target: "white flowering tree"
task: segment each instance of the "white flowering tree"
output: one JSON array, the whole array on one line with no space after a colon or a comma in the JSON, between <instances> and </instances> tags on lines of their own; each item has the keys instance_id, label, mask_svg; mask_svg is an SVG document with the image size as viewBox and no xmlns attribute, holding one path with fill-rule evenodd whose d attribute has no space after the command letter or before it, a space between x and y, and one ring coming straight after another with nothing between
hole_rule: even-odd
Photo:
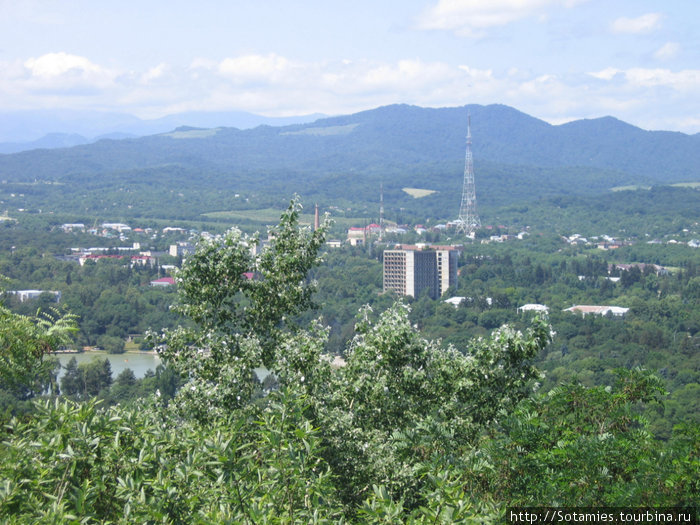
<instances>
[{"instance_id":1,"label":"white flowering tree","mask_svg":"<svg viewBox=\"0 0 700 525\"><path fill-rule=\"evenodd\" d=\"M333 373L318 408L320 425L327 439L327 458L336 473L346 480L344 498L355 503L371 494L373 484L381 483L391 495L409 505L424 503L416 499L426 481L419 466L436 462L443 468L458 466L460 458L484 429L531 394L541 373L530 362L551 339L550 327L538 318L525 335L504 327L494 333L490 339L477 340L465 353L423 339L410 323L406 306L398 303L374 320L368 307L361 312L356 328L357 334L351 343L346 356L347 366Z\"/></svg>"},{"instance_id":2,"label":"white flowering tree","mask_svg":"<svg viewBox=\"0 0 700 525\"><path fill-rule=\"evenodd\" d=\"M249 402L257 383L253 369L262 365L274 370L286 337L298 330L291 321L294 316L310 307L314 284L307 279L308 271L320 261L319 251L329 225L328 219L315 231L299 225L300 203L296 197L281 217L279 224L269 231L270 243L261 251L259 235L249 236L233 227L220 238L201 239L194 254L187 259L177 277L179 300L176 309L193 322L189 325L150 336L159 344L159 354L189 380L177 396L181 406L185 406L189 415L206 419L215 414L244 406Z\"/></svg>"}]
</instances>

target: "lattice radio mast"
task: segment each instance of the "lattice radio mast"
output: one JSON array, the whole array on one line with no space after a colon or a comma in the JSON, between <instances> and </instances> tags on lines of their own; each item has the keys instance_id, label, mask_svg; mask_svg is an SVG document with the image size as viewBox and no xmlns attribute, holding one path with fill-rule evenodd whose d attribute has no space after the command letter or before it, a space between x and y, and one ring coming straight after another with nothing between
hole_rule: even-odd
<instances>
[{"instance_id":1,"label":"lattice radio mast","mask_svg":"<svg viewBox=\"0 0 700 525\"><path fill-rule=\"evenodd\" d=\"M473 235L476 230L481 227L481 222L477 213L474 177L473 160L471 147L472 143L471 138L471 117L468 113L468 131L467 136L465 166L463 187L459 215L456 223L456 229L457 233L463 233L468 236Z\"/></svg>"},{"instance_id":2,"label":"lattice radio mast","mask_svg":"<svg viewBox=\"0 0 700 525\"><path fill-rule=\"evenodd\" d=\"M384 212L383 189L383 183L380 183L380 212L379 223L380 229L379 236L379 240L382 240L384 231Z\"/></svg>"}]
</instances>

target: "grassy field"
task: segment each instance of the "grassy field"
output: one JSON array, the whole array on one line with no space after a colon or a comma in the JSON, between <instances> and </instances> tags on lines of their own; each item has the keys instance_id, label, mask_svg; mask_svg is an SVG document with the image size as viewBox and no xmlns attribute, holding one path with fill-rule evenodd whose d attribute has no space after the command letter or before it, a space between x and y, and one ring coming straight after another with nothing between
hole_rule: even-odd
<instances>
[{"instance_id":1,"label":"grassy field","mask_svg":"<svg viewBox=\"0 0 700 525\"><path fill-rule=\"evenodd\" d=\"M203 216L210 219L230 221L235 223L237 221L248 221L266 225L272 225L278 223L282 210L271 208L263 208L265 209L221 211L205 213ZM335 226L345 228L352 226L361 226L368 220L364 218L346 217L336 217L331 215ZM300 223L303 225L312 225L314 220L314 215L311 213L304 213L300 215Z\"/></svg>"},{"instance_id":2,"label":"grassy field","mask_svg":"<svg viewBox=\"0 0 700 525\"><path fill-rule=\"evenodd\" d=\"M616 192L623 191L629 191L644 190L648 190L652 187L648 186L636 185L628 185L626 186L619 186L611 188L610 187L610 191Z\"/></svg>"},{"instance_id":3,"label":"grassy field","mask_svg":"<svg viewBox=\"0 0 700 525\"><path fill-rule=\"evenodd\" d=\"M637 190L648 190L652 188L650 186L638 185L629 185L625 186L620 186L609 189L614 192L620 191ZM682 183L676 183L668 185L674 187L679 187L690 188L695 189L700 188L700 182L686 182Z\"/></svg>"},{"instance_id":4,"label":"grassy field","mask_svg":"<svg viewBox=\"0 0 700 525\"><path fill-rule=\"evenodd\" d=\"M281 210L272 208L264 208L266 209L243 210L221 211L204 213L203 216L211 219L236 221L237 220L244 220L270 224L277 223L282 212ZM313 214L302 214L300 218L301 222L309 224L313 222Z\"/></svg>"},{"instance_id":5,"label":"grassy field","mask_svg":"<svg viewBox=\"0 0 700 525\"><path fill-rule=\"evenodd\" d=\"M402 188L402 192L403 191L411 196L416 199L428 196L437 192L436 190L423 189L413 188Z\"/></svg>"},{"instance_id":6,"label":"grassy field","mask_svg":"<svg viewBox=\"0 0 700 525\"><path fill-rule=\"evenodd\" d=\"M700 182L689 182L685 183L680 183L672 184L672 186L677 187L684 187L693 188L695 189L700 188Z\"/></svg>"}]
</instances>

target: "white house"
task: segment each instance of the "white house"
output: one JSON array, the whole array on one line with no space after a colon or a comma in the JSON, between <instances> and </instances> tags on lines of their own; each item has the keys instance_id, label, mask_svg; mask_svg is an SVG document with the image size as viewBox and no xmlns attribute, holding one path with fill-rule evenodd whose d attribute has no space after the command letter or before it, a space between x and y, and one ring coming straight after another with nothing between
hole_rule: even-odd
<instances>
[{"instance_id":1,"label":"white house","mask_svg":"<svg viewBox=\"0 0 700 525\"><path fill-rule=\"evenodd\" d=\"M54 295L56 298L56 302L60 302L61 296L61 291L39 290L17 290L15 291L8 291L8 293L18 296L20 302L24 302L31 299L35 299L45 293Z\"/></svg>"},{"instance_id":2,"label":"white house","mask_svg":"<svg viewBox=\"0 0 700 525\"><path fill-rule=\"evenodd\" d=\"M442 301L449 304L451 304L456 308L462 303L466 300L466 297L457 296L446 299L446 300Z\"/></svg>"},{"instance_id":3,"label":"white house","mask_svg":"<svg viewBox=\"0 0 700 525\"><path fill-rule=\"evenodd\" d=\"M615 317L624 317L630 309L628 308L613 306L605 306L583 305L576 305L564 310L569 312L581 314L584 318L587 314L602 315L606 315L610 314Z\"/></svg>"},{"instance_id":4,"label":"white house","mask_svg":"<svg viewBox=\"0 0 700 525\"><path fill-rule=\"evenodd\" d=\"M517 308L518 312L530 311L548 313L549 308L545 305L539 304L526 304L522 306Z\"/></svg>"}]
</instances>

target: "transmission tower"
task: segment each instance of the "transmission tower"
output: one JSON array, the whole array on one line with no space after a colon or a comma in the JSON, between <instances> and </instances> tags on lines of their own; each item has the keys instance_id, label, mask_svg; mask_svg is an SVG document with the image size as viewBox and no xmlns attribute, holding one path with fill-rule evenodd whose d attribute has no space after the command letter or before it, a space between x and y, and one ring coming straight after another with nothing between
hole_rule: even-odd
<instances>
[{"instance_id":1,"label":"transmission tower","mask_svg":"<svg viewBox=\"0 0 700 525\"><path fill-rule=\"evenodd\" d=\"M457 233L463 233L468 236L473 235L476 230L481 227L481 222L477 213L473 163L471 144L471 117L468 113L468 129L466 147L466 153L464 177L463 187L459 215L456 223L456 229Z\"/></svg>"},{"instance_id":2,"label":"transmission tower","mask_svg":"<svg viewBox=\"0 0 700 525\"><path fill-rule=\"evenodd\" d=\"M380 209L379 225L380 227L379 238L380 242L383 238L384 228L384 212L383 189L383 183L380 183Z\"/></svg>"}]
</instances>

